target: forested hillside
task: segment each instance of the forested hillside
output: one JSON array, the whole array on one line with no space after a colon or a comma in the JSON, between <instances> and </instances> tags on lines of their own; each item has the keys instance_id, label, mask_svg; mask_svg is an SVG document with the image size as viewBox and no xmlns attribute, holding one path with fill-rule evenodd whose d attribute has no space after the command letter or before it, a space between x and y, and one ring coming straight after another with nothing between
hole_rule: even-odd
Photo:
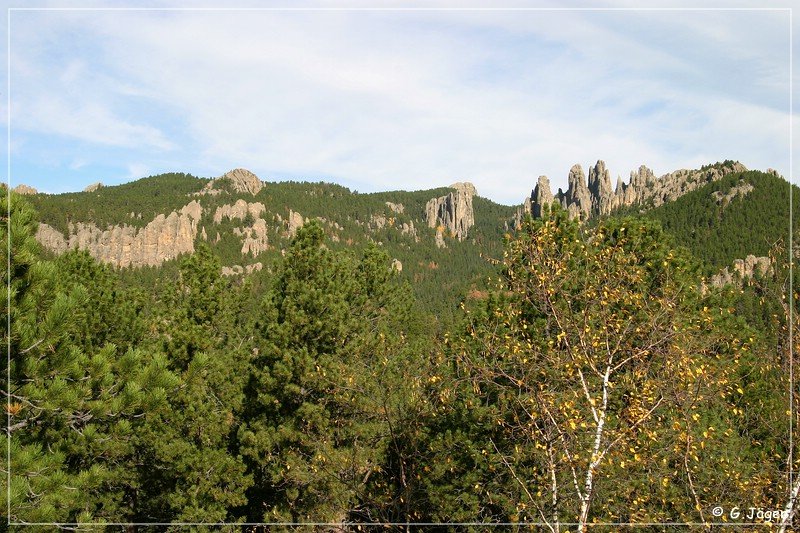
<instances>
[{"instance_id":1,"label":"forested hillside","mask_svg":"<svg viewBox=\"0 0 800 533\"><path fill-rule=\"evenodd\" d=\"M786 472L800 457L788 436L788 315L786 250L774 245L771 272L748 280L748 288L707 286L701 275L750 248L746 236L703 255L698 234L715 224L689 229L691 220L724 221L761 194L763 183L782 191L775 177L749 172L685 196L685 202L638 217L612 217L581 225L558 206L502 237L511 209L474 197L475 223L463 242L444 234L446 248L435 245L435 230L417 222L430 199L449 194L449 189L360 195L329 184L266 184L255 193L208 193L195 227L194 250L157 266L118 269L98 262L85 251L44 252L34 238L40 219L55 227L80 219L109 224L183 206L210 183L179 174L64 197L2 195L2 246L11 248L11 263L3 278L10 289L10 306L2 305L12 366L5 368L9 486L11 523L313 523L336 527L376 524L398 529L410 524L460 522L500 524L526 523L584 532L594 522L714 522L713 506L784 509L789 501ZM224 263L241 257L239 242L200 238L199 228L221 232L243 226L231 218L214 223L215 209L238 199L265 203L259 217L298 211L310 219L294 229L277 226L260 258L268 265L246 275L222 276ZM726 194L743 179L755 189L717 205L712 219L692 218L715 190ZM753 211L747 223L757 228L778 228L771 215ZM441 321L443 301L453 302L450 319ZM414 221L418 237L396 230ZM675 236L661 230L660 216Z\"/></svg>"},{"instance_id":2,"label":"forested hillside","mask_svg":"<svg viewBox=\"0 0 800 533\"><path fill-rule=\"evenodd\" d=\"M645 212L645 216L659 221L667 232L673 234L679 243L689 248L695 256L702 260L709 271L718 270L747 255L766 256L773 245L780 240L786 241L789 229L789 182L775 175L758 171L731 173L719 180L687 194L673 201ZM793 185L793 212L800 213L800 189Z\"/></svg>"},{"instance_id":3,"label":"forested hillside","mask_svg":"<svg viewBox=\"0 0 800 533\"><path fill-rule=\"evenodd\" d=\"M135 237L150 230L160 217L197 203L198 218L190 220L193 233L179 250L189 251L204 241L223 266L241 268L259 263L258 267L275 272L275 262L284 254L297 227L311 220L320 220L330 249L361 251L373 243L385 250L396 263L401 278L410 283L420 304L440 320L451 323L458 304L470 287L482 288L492 268L492 260L498 260L502 253L501 241L505 225L513 216L514 209L477 196L470 202L475 221L466 239L458 239L444 231L441 242L436 239L438 229L429 228L425 215L426 205L432 199L450 194L452 189L444 188L412 192L401 191L361 194L335 184L300 182L260 182L255 192L238 188L224 177L213 182L184 174L164 174L113 187L102 187L94 191L53 195L37 194L28 197L39 213L41 221L53 229L47 236L78 241L72 247L91 249L96 257L114 246L115 232L126 232ZM165 272L175 273L180 258L173 254L119 270L129 286L146 285L153 286ZM224 211L238 203L251 211L244 215ZM249 241L257 243L246 251L242 244ZM68 248L65 240L58 252ZM263 230L255 225L263 219ZM114 262L117 258L109 254L108 260Z\"/></svg>"}]
</instances>

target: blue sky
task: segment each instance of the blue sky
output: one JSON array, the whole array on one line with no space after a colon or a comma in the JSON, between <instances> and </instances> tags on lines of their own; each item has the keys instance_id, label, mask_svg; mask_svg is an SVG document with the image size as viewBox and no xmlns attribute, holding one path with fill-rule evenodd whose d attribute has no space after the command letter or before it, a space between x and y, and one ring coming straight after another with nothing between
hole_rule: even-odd
<instances>
[{"instance_id":1,"label":"blue sky","mask_svg":"<svg viewBox=\"0 0 800 533\"><path fill-rule=\"evenodd\" d=\"M506 204L520 203L543 173L556 187L565 187L569 166L605 160L615 178L646 164L658 174L733 158L752 168L774 168L789 177L789 15L787 11L464 10L466 3L290 3L294 7L441 7L445 10L344 10L136 11L16 10L11 12L11 184L25 183L47 192L77 191L94 182L116 184L161 172L182 171L210 178L236 167L247 167L265 180L302 179L334 181L360 191L428 188L472 180L480 194ZM643 2L567 3L505 3L509 7L647 7ZM124 3L128 7L211 7L213 2L158 3ZM38 4L49 8L110 5L62 0ZM733 2L725 7L764 7L757 2ZM236 4L242 7L270 7L264 2ZM3 121L8 121L8 108L3 97Z\"/></svg>"}]
</instances>

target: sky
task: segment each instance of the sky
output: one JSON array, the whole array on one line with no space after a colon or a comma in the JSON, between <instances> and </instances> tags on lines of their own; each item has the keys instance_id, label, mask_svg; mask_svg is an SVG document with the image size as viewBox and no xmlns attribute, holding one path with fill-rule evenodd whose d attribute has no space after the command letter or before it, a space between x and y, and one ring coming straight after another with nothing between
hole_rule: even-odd
<instances>
[{"instance_id":1,"label":"sky","mask_svg":"<svg viewBox=\"0 0 800 533\"><path fill-rule=\"evenodd\" d=\"M49 9L3 9L4 49L10 62L0 105L10 151L10 185L24 183L50 193L81 190L91 183L117 184L164 172L186 172L212 178L236 167L248 168L265 181L301 180L337 182L359 192L427 189L465 180L474 183L480 195L508 205L522 203L542 174L548 176L554 189L566 186L570 166L605 160L614 180L645 164L658 175L731 158L755 169L774 168L789 179L792 159L800 162L790 120L790 52L800 58L800 11L790 20L789 10L717 10L723 7L764 8L763 2L692 3L598 2L511 2L496 10L498 2L340 2L238 3L239 10L214 9L215 2L116 2L112 6L162 9L108 10L110 3L53 1L34 4L5 0L5 8L40 7ZM794 67L794 96L800 82ZM671 10L644 10L640 7L667 7ZM689 10L687 5L716 9Z\"/></svg>"}]
</instances>

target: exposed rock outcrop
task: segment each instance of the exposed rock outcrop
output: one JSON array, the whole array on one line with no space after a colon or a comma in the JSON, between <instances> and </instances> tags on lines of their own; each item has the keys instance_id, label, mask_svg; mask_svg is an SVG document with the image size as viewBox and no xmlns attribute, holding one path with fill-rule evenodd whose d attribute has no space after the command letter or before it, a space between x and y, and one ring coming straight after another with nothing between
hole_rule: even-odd
<instances>
[{"instance_id":1,"label":"exposed rock outcrop","mask_svg":"<svg viewBox=\"0 0 800 533\"><path fill-rule=\"evenodd\" d=\"M609 214L614 206L613 205L614 192L612 188L610 174L606 167L605 162L601 160L596 163L595 167L591 168L589 172L588 183L588 188L591 198L591 213L601 215Z\"/></svg>"},{"instance_id":2,"label":"exposed rock outcrop","mask_svg":"<svg viewBox=\"0 0 800 533\"><path fill-rule=\"evenodd\" d=\"M443 231L442 231L438 229L437 230L435 234L435 243L438 249L439 248L445 248L447 247L443 236Z\"/></svg>"},{"instance_id":3,"label":"exposed rock outcrop","mask_svg":"<svg viewBox=\"0 0 800 533\"><path fill-rule=\"evenodd\" d=\"M219 177L212 180L205 185L201 191L192 194L201 195L216 195L222 192L221 186L222 180L230 182L233 192L241 193L247 193L255 195L264 187L264 183L254 174L248 170L241 168L237 168L226 173Z\"/></svg>"},{"instance_id":4,"label":"exposed rock outcrop","mask_svg":"<svg viewBox=\"0 0 800 533\"><path fill-rule=\"evenodd\" d=\"M757 275L764 275L772 272L772 267L770 257L749 255L744 259L735 259L731 271L727 267L717 274L712 276L709 280L712 286L719 287L729 284L740 284L744 280L750 279Z\"/></svg>"},{"instance_id":5,"label":"exposed rock outcrop","mask_svg":"<svg viewBox=\"0 0 800 533\"><path fill-rule=\"evenodd\" d=\"M290 210L289 215L287 219L287 229L289 237L294 237L298 229L304 225L304 220L301 214Z\"/></svg>"},{"instance_id":6,"label":"exposed rock outcrop","mask_svg":"<svg viewBox=\"0 0 800 533\"><path fill-rule=\"evenodd\" d=\"M565 195L560 189L557 197L561 203L569 213L572 218L579 218L582 220L587 220L591 212L592 204L592 199L587 185L582 167L576 163L570 170L568 177L568 189Z\"/></svg>"},{"instance_id":7,"label":"exposed rock outcrop","mask_svg":"<svg viewBox=\"0 0 800 533\"><path fill-rule=\"evenodd\" d=\"M13 191L21 195L33 195L38 194L38 190L33 187L23 184L21 184L14 187Z\"/></svg>"},{"instance_id":8,"label":"exposed rock outcrop","mask_svg":"<svg viewBox=\"0 0 800 533\"><path fill-rule=\"evenodd\" d=\"M46 249L58 254L66 252L69 248L69 243L62 233L46 223L39 223L35 236L36 240Z\"/></svg>"},{"instance_id":9,"label":"exposed rock outcrop","mask_svg":"<svg viewBox=\"0 0 800 533\"><path fill-rule=\"evenodd\" d=\"M399 203L393 203L389 201L385 202L386 206L395 213L399 214L403 214L405 209L404 205Z\"/></svg>"},{"instance_id":10,"label":"exposed rock outcrop","mask_svg":"<svg viewBox=\"0 0 800 533\"><path fill-rule=\"evenodd\" d=\"M87 186L84 190L84 192L94 192L105 186L102 182L97 182Z\"/></svg>"},{"instance_id":11,"label":"exposed rock outcrop","mask_svg":"<svg viewBox=\"0 0 800 533\"><path fill-rule=\"evenodd\" d=\"M606 168L605 161L600 160L589 171L588 183L585 179L582 167L577 164L570 169L568 180L568 189L566 193L559 189L552 201L557 202L568 211L570 216L584 221L593 216L606 215L615 209L627 206L657 207L733 172L742 172L748 169L738 162L728 162L696 170L679 170L657 178L651 170L643 165L636 171L630 173L630 181L626 184L619 177L612 191L610 171ZM542 206L550 200L543 185L543 178L549 190L549 180L545 177L541 177L530 198L526 199L516 221L518 225L522 214L529 213L536 217L541 216ZM734 194L747 194L746 187L742 187Z\"/></svg>"},{"instance_id":12,"label":"exposed rock outcrop","mask_svg":"<svg viewBox=\"0 0 800 533\"><path fill-rule=\"evenodd\" d=\"M72 248L87 250L91 255L100 261L119 267L157 266L184 253L192 253L194 249L194 240L198 232L197 224L202 214L202 207L195 200L178 211L174 211L168 215L161 214L143 228L138 228L129 225L111 226L104 231L92 223L69 224L68 237L46 224L40 224L35 237L44 247L56 253L60 253Z\"/></svg>"},{"instance_id":13,"label":"exposed rock outcrop","mask_svg":"<svg viewBox=\"0 0 800 533\"><path fill-rule=\"evenodd\" d=\"M269 245L267 233L267 224L265 220L261 218L257 218L251 227L243 228L234 228L234 233L244 238L241 250L242 255L250 254L254 257L269 249Z\"/></svg>"},{"instance_id":14,"label":"exposed rock outcrop","mask_svg":"<svg viewBox=\"0 0 800 533\"><path fill-rule=\"evenodd\" d=\"M720 191L714 191L712 194L718 204L724 206L730 203L730 201L739 196L743 197L753 191L754 187L750 184L742 180L740 180L738 184L731 188L727 193Z\"/></svg>"},{"instance_id":15,"label":"exposed rock outcrop","mask_svg":"<svg viewBox=\"0 0 800 533\"><path fill-rule=\"evenodd\" d=\"M455 191L441 197L431 199L427 202L425 210L425 219L429 227L437 229L437 246L444 243L440 236L442 230L446 230L458 240L463 240L467 238L469 229L475 224L472 199L476 192L475 186L470 183L456 183L451 186Z\"/></svg>"},{"instance_id":16,"label":"exposed rock outcrop","mask_svg":"<svg viewBox=\"0 0 800 533\"><path fill-rule=\"evenodd\" d=\"M387 225L387 220L385 216L377 214L372 214L370 218L370 226L376 229L382 229Z\"/></svg>"},{"instance_id":17,"label":"exposed rock outcrop","mask_svg":"<svg viewBox=\"0 0 800 533\"><path fill-rule=\"evenodd\" d=\"M259 218L262 213L266 211L266 207L261 202L249 203L239 198L233 205L226 204L216 209L213 219L215 223L220 223L224 218L233 219L245 220L248 214L254 219Z\"/></svg>"},{"instance_id":18,"label":"exposed rock outcrop","mask_svg":"<svg viewBox=\"0 0 800 533\"><path fill-rule=\"evenodd\" d=\"M415 228L413 220L412 220L407 223L403 222L399 229L402 235L408 235L414 238L415 242L419 242L419 237L418 237L416 228Z\"/></svg>"},{"instance_id":19,"label":"exposed rock outcrop","mask_svg":"<svg viewBox=\"0 0 800 533\"><path fill-rule=\"evenodd\" d=\"M249 193L255 195L264 187L264 183L254 174L248 170L240 168L232 170L222 176L218 179L229 179L235 192Z\"/></svg>"},{"instance_id":20,"label":"exposed rock outcrop","mask_svg":"<svg viewBox=\"0 0 800 533\"><path fill-rule=\"evenodd\" d=\"M262 270L263 266L261 262L257 262L252 264L244 266L244 267L240 265L224 266L221 269L221 275L226 276L243 275L241 274L248 275L253 272Z\"/></svg>"},{"instance_id":21,"label":"exposed rock outcrop","mask_svg":"<svg viewBox=\"0 0 800 533\"><path fill-rule=\"evenodd\" d=\"M402 263L399 259L393 258L391 268L396 271L398 272L402 272L403 268L403 264Z\"/></svg>"},{"instance_id":22,"label":"exposed rock outcrop","mask_svg":"<svg viewBox=\"0 0 800 533\"><path fill-rule=\"evenodd\" d=\"M532 192L531 198L527 199L528 205L528 212L531 212L534 217L541 217L544 206L552 204L554 201L554 197L551 191L549 180L546 176L539 176L537 184Z\"/></svg>"}]
</instances>

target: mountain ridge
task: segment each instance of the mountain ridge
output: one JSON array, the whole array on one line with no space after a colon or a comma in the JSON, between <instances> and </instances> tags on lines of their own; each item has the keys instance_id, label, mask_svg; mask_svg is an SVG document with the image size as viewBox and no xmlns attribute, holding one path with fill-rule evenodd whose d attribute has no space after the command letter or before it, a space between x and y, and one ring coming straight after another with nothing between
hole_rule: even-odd
<instances>
[{"instance_id":1,"label":"mountain ridge","mask_svg":"<svg viewBox=\"0 0 800 533\"><path fill-rule=\"evenodd\" d=\"M383 247L392 258L400 275L413 285L420 299L432 307L453 307L464 294L479 293L502 256L502 240L528 216L541 216L545 204L557 204L582 222L609 216L658 214L699 193L704 199L700 210L718 209L723 203L735 210L766 210L760 205L770 201L758 190L765 182L751 179L747 176L768 176L778 180L777 172L744 171L740 163L728 161L690 170L679 170L657 178L644 166L633 172L627 184L618 179L616 189L610 189L610 173L601 159L585 174L579 164L570 168L570 189L551 194L548 177L540 177L529 198L521 205L507 207L480 196L472 183L465 183L419 191L354 192L343 186L321 182L266 182L244 169L236 169L212 179L177 173L153 176L118 186L105 186L89 192L27 195L41 215L37 239L53 255L73 248L88 250L93 257L121 269L170 269L181 255L192 253L200 242L210 244L228 276L243 277L272 265L286 250L297 229L312 220L319 220L330 247L356 250L371 244ZM708 262L709 275L749 255L764 256L762 247L747 248L737 245L735 254L724 255L725 261L703 257L702 245L679 231L677 241ZM661 216L661 222L668 231L675 231L683 216L713 224L713 218L687 212ZM718 240L734 242L730 227ZM779 225L771 222L770 233L775 233ZM760 206L748 207L754 197Z\"/></svg>"}]
</instances>

